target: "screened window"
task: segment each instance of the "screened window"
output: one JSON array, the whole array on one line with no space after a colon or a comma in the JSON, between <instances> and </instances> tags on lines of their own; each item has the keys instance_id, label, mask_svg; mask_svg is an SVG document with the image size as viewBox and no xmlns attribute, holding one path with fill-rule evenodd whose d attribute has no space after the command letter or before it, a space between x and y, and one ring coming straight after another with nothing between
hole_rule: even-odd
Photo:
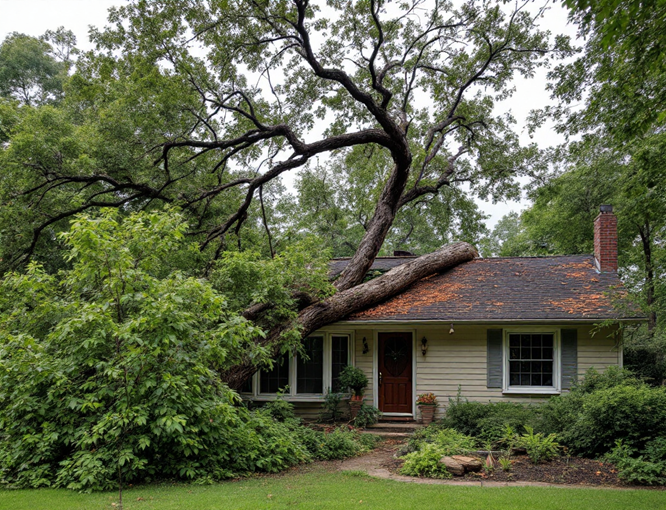
<instances>
[{"instance_id":1,"label":"screened window","mask_svg":"<svg viewBox=\"0 0 666 510\"><path fill-rule=\"evenodd\" d=\"M509 386L538 386L553 387L554 383L553 375L554 371L554 334L550 333L536 334L525 334L511 333L509 337Z\"/></svg>"},{"instance_id":2,"label":"screened window","mask_svg":"<svg viewBox=\"0 0 666 510\"><path fill-rule=\"evenodd\" d=\"M262 370L260 376L260 393L276 393L281 389L283 389L289 385L289 359L288 355L284 354L274 361L271 371Z\"/></svg>"},{"instance_id":3,"label":"screened window","mask_svg":"<svg viewBox=\"0 0 666 510\"><path fill-rule=\"evenodd\" d=\"M340 391L339 377L343 369L348 365L349 353L349 336L331 336L332 359L332 382L331 387L333 392L337 392Z\"/></svg>"},{"instance_id":4,"label":"screened window","mask_svg":"<svg viewBox=\"0 0 666 510\"><path fill-rule=\"evenodd\" d=\"M303 340L307 360L304 356L298 355L296 367L297 375L297 393L323 393L323 360L324 354L323 345L324 341L323 337L309 337Z\"/></svg>"}]
</instances>

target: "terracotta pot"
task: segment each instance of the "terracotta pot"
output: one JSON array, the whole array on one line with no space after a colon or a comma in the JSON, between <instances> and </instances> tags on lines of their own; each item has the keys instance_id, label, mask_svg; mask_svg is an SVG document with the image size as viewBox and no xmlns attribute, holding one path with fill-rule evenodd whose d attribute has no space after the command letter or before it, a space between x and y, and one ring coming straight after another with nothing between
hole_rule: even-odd
<instances>
[{"instance_id":1,"label":"terracotta pot","mask_svg":"<svg viewBox=\"0 0 666 510\"><path fill-rule=\"evenodd\" d=\"M363 404L363 400L355 400L353 399L349 401L351 419L354 420L356 417L360 409Z\"/></svg>"},{"instance_id":2,"label":"terracotta pot","mask_svg":"<svg viewBox=\"0 0 666 510\"><path fill-rule=\"evenodd\" d=\"M436 409L436 405L418 405L421 415L421 420L424 425L429 425L433 420Z\"/></svg>"}]
</instances>

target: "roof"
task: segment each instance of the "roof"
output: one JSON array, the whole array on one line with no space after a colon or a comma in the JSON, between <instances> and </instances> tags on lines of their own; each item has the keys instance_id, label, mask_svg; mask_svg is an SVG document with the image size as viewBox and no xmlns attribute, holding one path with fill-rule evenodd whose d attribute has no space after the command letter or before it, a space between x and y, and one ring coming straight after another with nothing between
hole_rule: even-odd
<instances>
[{"instance_id":1,"label":"roof","mask_svg":"<svg viewBox=\"0 0 666 510\"><path fill-rule=\"evenodd\" d=\"M387 257L376 257L369 271L386 271L417 258L417 256L391 256ZM331 276L336 276L342 272L351 259L349 258L335 258L329 263L329 267Z\"/></svg>"},{"instance_id":2,"label":"roof","mask_svg":"<svg viewBox=\"0 0 666 510\"><path fill-rule=\"evenodd\" d=\"M607 319L620 319L641 318L637 312L621 312L613 308L612 299L626 295L617 273L600 273L596 270L593 255L579 256L480 258L460 265L443 273L432 275L417 282L401 293L377 305L351 315L345 320L362 321L439 321L564 320L601 321ZM399 257L404 264L411 257Z\"/></svg>"}]
</instances>

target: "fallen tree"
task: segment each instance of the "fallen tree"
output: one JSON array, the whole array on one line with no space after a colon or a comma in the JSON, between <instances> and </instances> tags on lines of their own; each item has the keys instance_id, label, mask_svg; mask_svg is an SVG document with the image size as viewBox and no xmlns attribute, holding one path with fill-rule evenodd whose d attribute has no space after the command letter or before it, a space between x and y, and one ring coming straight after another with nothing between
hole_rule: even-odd
<instances>
[{"instance_id":1,"label":"fallen tree","mask_svg":"<svg viewBox=\"0 0 666 510\"><path fill-rule=\"evenodd\" d=\"M377 304L397 294L422 278L450 269L460 264L471 260L478 256L477 250L467 242L459 242L445 246L438 250L391 269L383 275L351 288L338 292L329 298L306 307L298 315L296 324L280 326L274 329L264 338L258 341L267 345L279 345L279 339L288 329L296 328L301 336L305 336L328 324L338 321L355 312ZM245 381L256 371L257 367L248 359L243 363L235 366L225 372L222 378L232 389L240 389Z\"/></svg>"}]
</instances>

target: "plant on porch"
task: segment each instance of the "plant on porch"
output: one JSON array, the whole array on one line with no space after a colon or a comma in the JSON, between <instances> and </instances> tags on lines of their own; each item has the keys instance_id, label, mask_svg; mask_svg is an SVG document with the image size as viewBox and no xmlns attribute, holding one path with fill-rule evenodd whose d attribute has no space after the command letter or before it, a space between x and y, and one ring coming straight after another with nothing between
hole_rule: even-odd
<instances>
[{"instance_id":1,"label":"plant on porch","mask_svg":"<svg viewBox=\"0 0 666 510\"><path fill-rule=\"evenodd\" d=\"M428 425L433 422L434 414L437 408L437 401L436 397L434 393L426 393L418 395L416 402L421 414L423 424Z\"/></svg>"},{"instance_id":2,"label":"plant on porch","mask_svg":"<svg viewBox=\"0 0 666 510\"><path fill-rule=\"evenodd\" d=\"M361 369L351 366L347 366L341 371L339 379L340 387L346 390L349 389L352 394L350 402L350 406L351 420L355 419L363 402L363 393L369 383L368 379Z\"/></svg>"}]
</instances>

